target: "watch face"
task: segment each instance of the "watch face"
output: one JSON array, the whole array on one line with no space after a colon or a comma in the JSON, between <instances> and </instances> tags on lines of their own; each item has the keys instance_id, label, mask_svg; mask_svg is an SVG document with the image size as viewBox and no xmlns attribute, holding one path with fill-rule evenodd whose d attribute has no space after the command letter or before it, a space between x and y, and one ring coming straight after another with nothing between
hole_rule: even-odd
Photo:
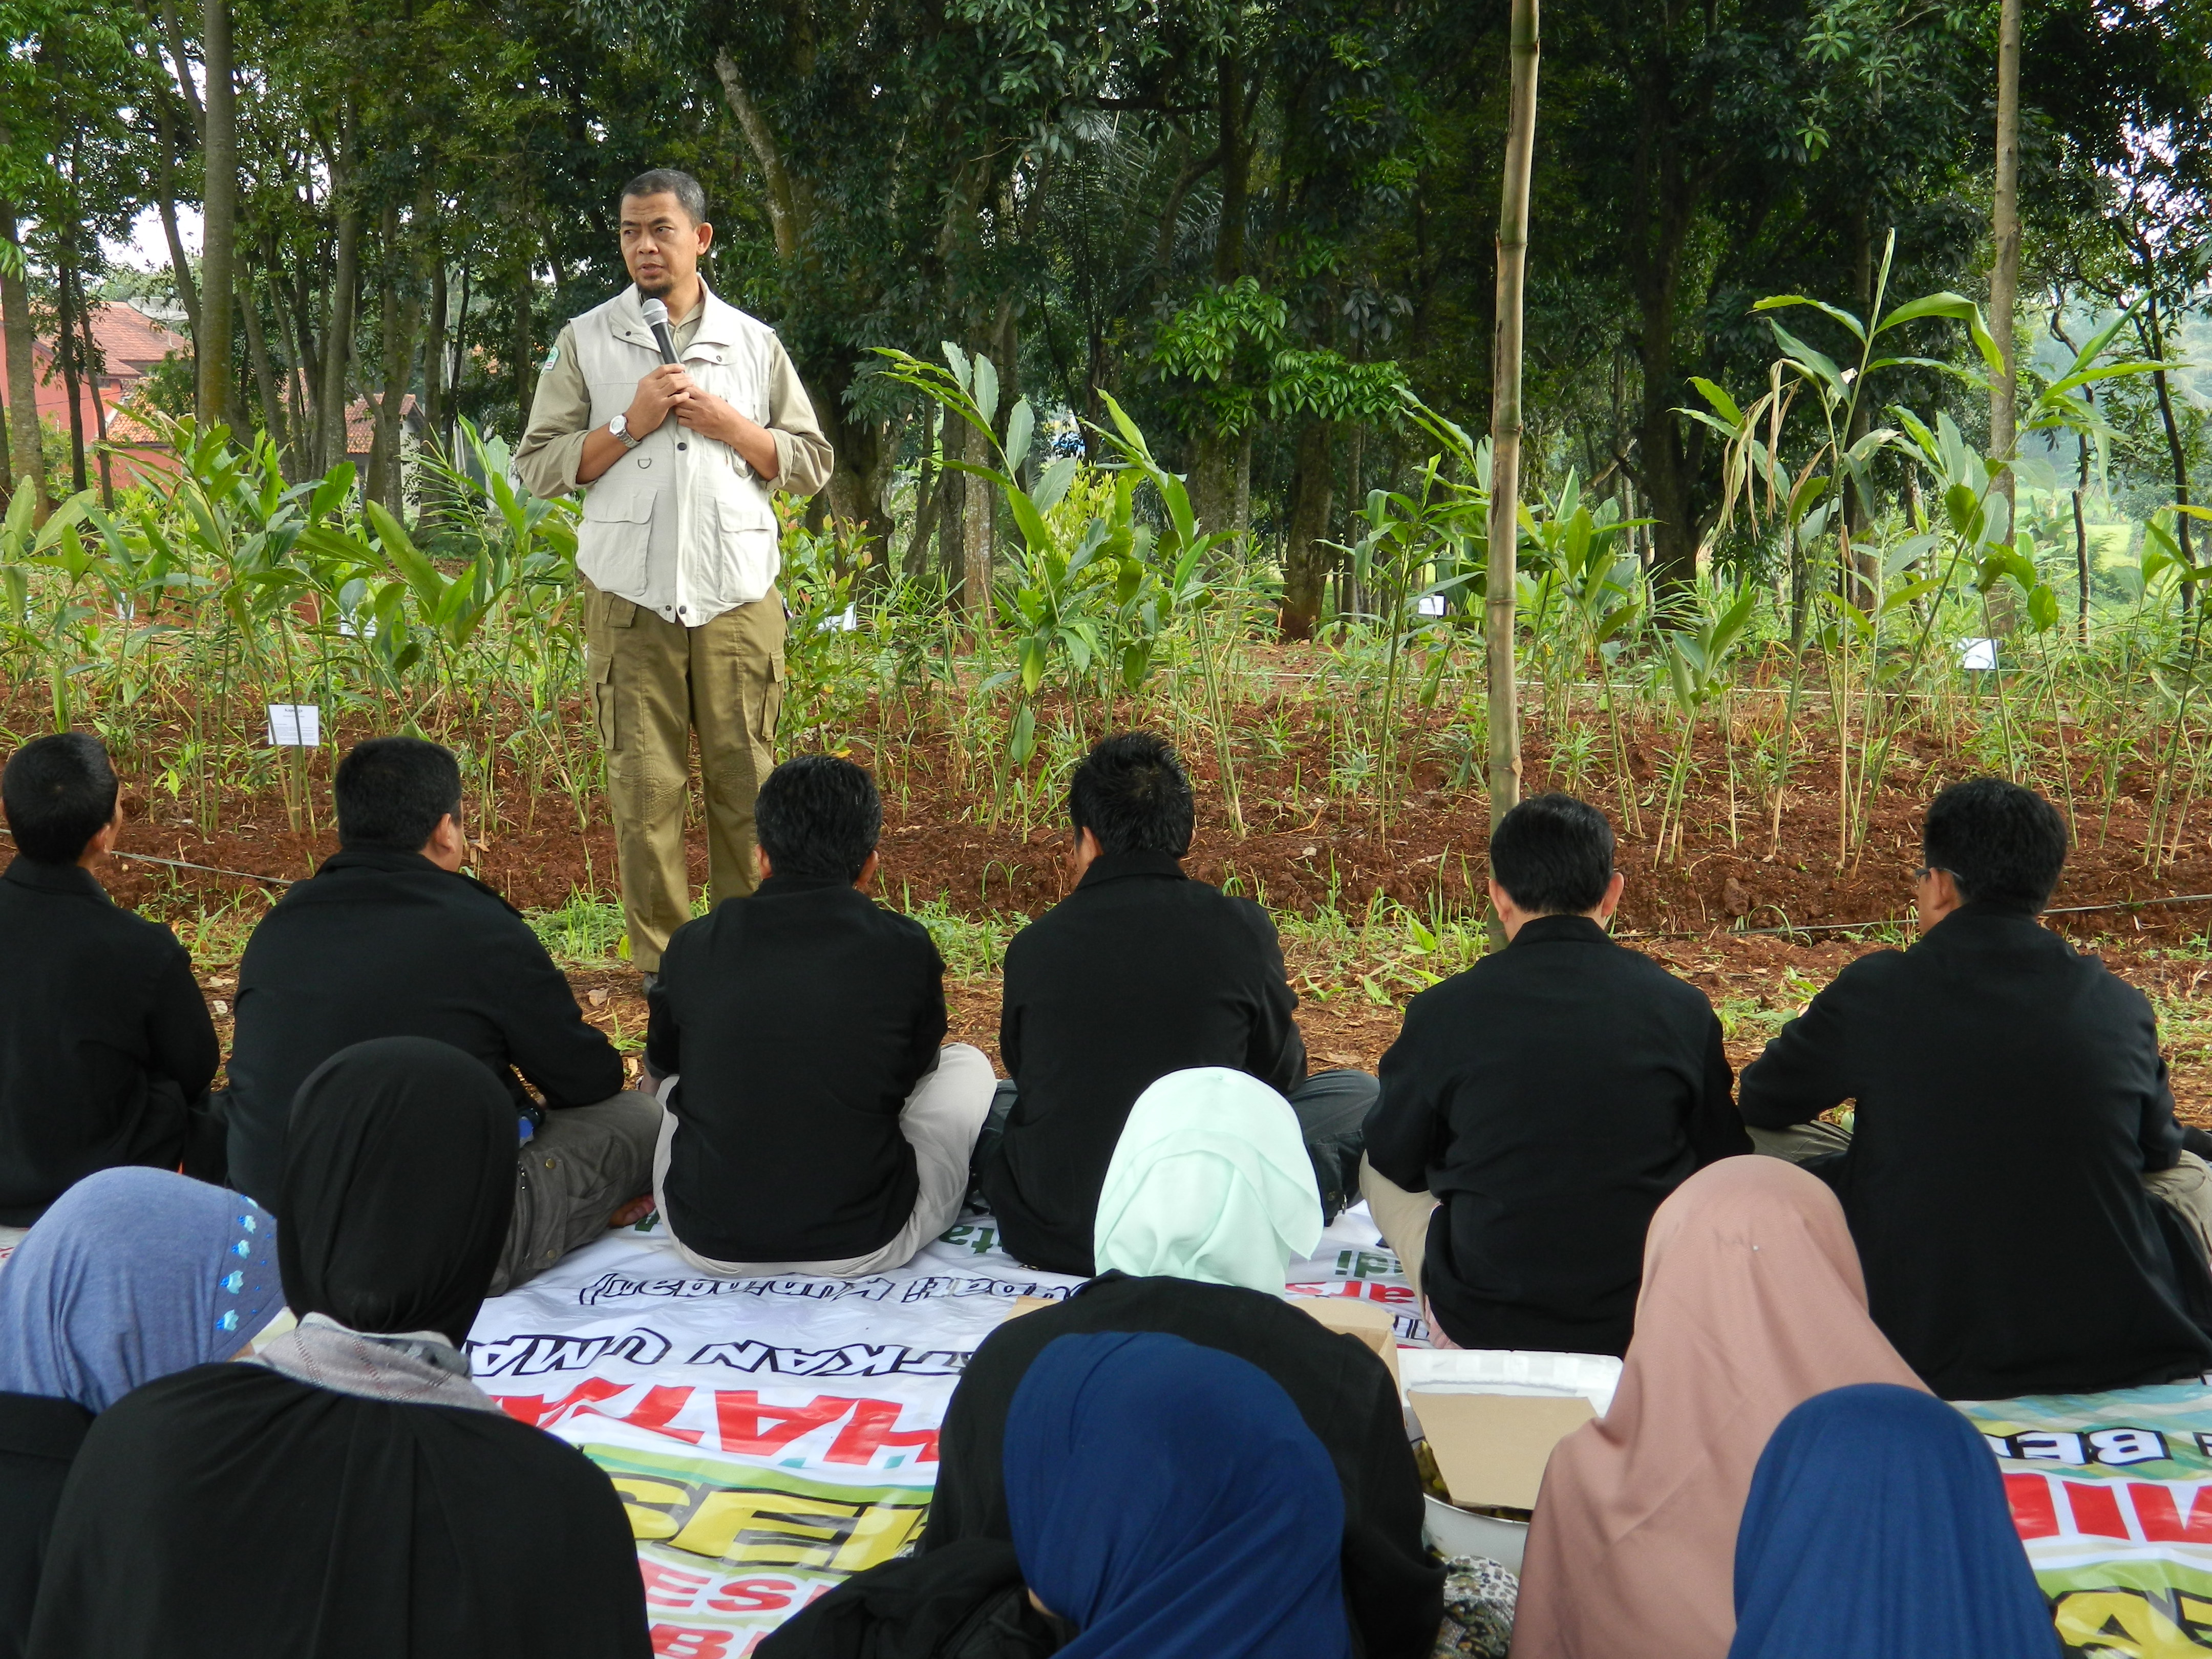
<instances>
[{"instance_id":1,"label":"watch face","mask_svg":"<svg viewBox=\"0 0 2212 1659\"><path fill-rule=\"evenodd\" d=\"M620 439L627 434L626 414L618 414L611 419L608 428L611 434Z\"/></svg>"}]
</instances>

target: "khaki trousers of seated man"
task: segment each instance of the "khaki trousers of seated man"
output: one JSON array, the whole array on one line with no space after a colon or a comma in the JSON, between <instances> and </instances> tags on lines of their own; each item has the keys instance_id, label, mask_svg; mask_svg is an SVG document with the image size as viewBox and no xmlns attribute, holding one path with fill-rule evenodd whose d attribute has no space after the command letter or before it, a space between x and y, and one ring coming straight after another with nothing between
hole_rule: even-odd
<instances>
[{"instance_id":1,"label":"khaki trousers of seated man","mask_svg":"<svg viewBox=\"0 0 2212 1659\"><path fill-rule=\"evenodd\" d=\"M2200 1257L2212 1266L2212 1166L2195 1154L2184 1150L2173 1168L2142 1175L2144 1188L2179 1215L2196 1244ZM1850 1144L1850 1131L1817 1121L1778 1130L1746 1126L1755 1152L1798 1164L1846 1151Z\"/></svg>"},{"instance_id":2,"label":"khaki trousers of seated man","mask_svg":"<svg viewBox=\"0 0 2212 1659\"><path fill-rule=\"evenodd\" d=\"M592 716L607 757L607 793L616 833L626 929L634 963L642 971L656 973L669 936L690 916L690 890L684 833L692 736L696 733L708 836L710 902L750 894L757 884L753 801L770 769L784 690L786 622L778 590L691 628L585 583L585 623Z\"/></svg>"},{"instance_id":3,"label":"khaki trousers of seated man","mask_svg":"<svg viewBox=\"0 0 2212 1659\"><path fill-rule=\"evenodd\" d=\"M663 1224L684 1260L703 1273L724 1277L858 1277L901 1267L957 1221L969 1188L970 1158L990 1109L996 1082L989 1060L978 1048L957 1042L942 1047L936 1066L914 1086L900 1115L899 1128L915 1152L919 1187L914 1208L905 1225L880 1248L859 1256L834 1260L739 1262L705 1257L688 1248L674 1232L665 1200L665 1183L679 1120L664 1106L653 1164L653 1190ZM659 1085L664 1103L678 1079L672 1075Z\"/></svg>"},{"instance_id":4,"label":"khaki trousers of seated man","mask_svg":"<svg viewBox=\"0 0 2212 1659\"><path fill-rule=\"evenodd\" d=\"M515 1204L508 1234L488 1295L498 1296L553 1266L568 1253L602 1237L614 1212L651 1190L653 1147L661 1109L653 1097L635 1090L593 1105L549 1109L540 1127L517 1148Z\"/></svg>"},{"instance_id":5,"label":"khaki trousers of seated man","mask_svg":"<svg viewBox=\"0 0 2212 1659\"><path fill-rule=\"evenodd\" d=\"M1363 1152L1358 1169L1358 1191L1386 1244L1398 1258L1404 1278L1420 1299L1426 1317L1426 1299L1422 1278L1430 1218L1440 1201L1427 1191L1408 1192L1382 1175ZM1431 1316L1431 1328L1440 1332L1441 1328Z\"/></svg>"}]
</instances>

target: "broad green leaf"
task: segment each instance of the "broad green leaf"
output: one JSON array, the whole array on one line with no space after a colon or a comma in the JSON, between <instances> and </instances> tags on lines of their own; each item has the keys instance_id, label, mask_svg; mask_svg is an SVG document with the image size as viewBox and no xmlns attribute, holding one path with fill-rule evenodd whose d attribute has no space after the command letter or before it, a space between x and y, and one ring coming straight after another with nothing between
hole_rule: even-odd
<instances>
[{"instance_id":1,"label":"broad green leaf","mask_svg":"<svg viewBox=\"0 0 2212 1659\"><path fill-rule=\"evenodd\" d=\"M2059 617L2059 606L2056 594L2047 584L2039 583L2029 592L2027 606L2027 620L2032 631L2040 633L2047 631L2057 623Z\"/></svg>"},{"instance_id":2,"label":"broad green leaf","mask_svg":"<svg viewBox=\"0 0 2212 1659\"><path fill-rule=\"evenodd\" d=\"M1830 304L1802 295L1786 295L1768 297L1757 301L1752 308L1754 313L1795 306L1810 306L1839 323L1863 343L1866 338L1863 326L1856 317Z\"/></svg>"},{"instance_id":3,"label":"broad green leaf","mask_svg":"<svg viewBox=\"0 0 2212 1659\"><path fill-rule=\"evenodd\" d=\"M1769 318L1769 325L1787 356L1815 374L1839 398L1846 388L1842 372L1833 361L1794 336L1777 321Z\"/></svg>"},{"instance_id":4,"label":"broad green leaf","mask_svg":"<svg viewBox=\"0 0 2212 1659\"><path fill-rule=\"evenodd\" d=\"M1028 457L1035 429L1035 415L1029 400L1024 397L1018 400L1009 413L1004 449L1008 471L1018 473Z\"/></svg>"},{"instance_id":5,"label":"broad green leaf","mask_svg":"<svg viewBox=\"0 0 2212 1659\"><path fill-rule=\"evenodd\" d=\"M1075 456L1063 456L1049 464L1042 471L1031 497L1039 514L1048 514L1060 502L1077 475L1080 464Z\"/></svg>"},{"instance_id":6,"label":"broad green leaf","mask_svg":"<svg viewBox=\"0 0 2212 1659\"><path fill-rule=\"evenodd\" d=\"M1049 533L1040 514L1028 494L1010 480L1002 480L1001 490L1024 542L1032 552L1042 555L1052 546Z\"/></svg>"},{"instance_id":7,"label":"broad green leaf","mask_svg":"<svg viewBox=\"0 0 2212 1659\"><path fill-rule=\"evenodd\" d=\"M973 380L972 398L984 422L989 424L995 421L999 396L999 381L997 371L988 357L979 353L972 360Z\"/></svg>"}]
</instances>

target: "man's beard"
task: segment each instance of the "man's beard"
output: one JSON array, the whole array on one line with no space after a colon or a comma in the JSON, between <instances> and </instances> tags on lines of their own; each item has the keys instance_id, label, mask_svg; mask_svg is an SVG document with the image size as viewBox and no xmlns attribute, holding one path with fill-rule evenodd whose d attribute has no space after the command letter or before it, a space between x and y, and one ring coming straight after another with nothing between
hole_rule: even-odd
<instances>
[{"instance_id":1,"label":"man's beard","mask_svg":"<svg viewBox=\"0 0 2212 1659\"><path fill-rule=\"evenodd\" d=\"M673 276L665 276L653 283L638 280L636 286L641 297L665 301L672 291L673 284Z\"/></svg>"}]
</instances>

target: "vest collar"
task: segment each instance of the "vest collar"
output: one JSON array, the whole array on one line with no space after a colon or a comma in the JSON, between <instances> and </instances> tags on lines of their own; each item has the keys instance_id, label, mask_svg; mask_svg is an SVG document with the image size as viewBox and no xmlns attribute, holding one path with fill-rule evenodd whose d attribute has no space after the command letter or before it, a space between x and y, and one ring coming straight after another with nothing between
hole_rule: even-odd
<instances>
[{"instance_id":1,"label":"vest collar","mask_svg":"<svg viewBox=\"0 0 2212 1659\"><path fill-rule=\"evenodd\" d=\"M702 276L702 312L691 343L679 353L681 361L722 362L722 352L739 341L744 314L719 299ZM641 296L634 283L617 295L611 307L610 321L614 337L657 354L657 344L641 314ZM672 318L672 329L681 320Z\"/></svg>"}]
</instances>

